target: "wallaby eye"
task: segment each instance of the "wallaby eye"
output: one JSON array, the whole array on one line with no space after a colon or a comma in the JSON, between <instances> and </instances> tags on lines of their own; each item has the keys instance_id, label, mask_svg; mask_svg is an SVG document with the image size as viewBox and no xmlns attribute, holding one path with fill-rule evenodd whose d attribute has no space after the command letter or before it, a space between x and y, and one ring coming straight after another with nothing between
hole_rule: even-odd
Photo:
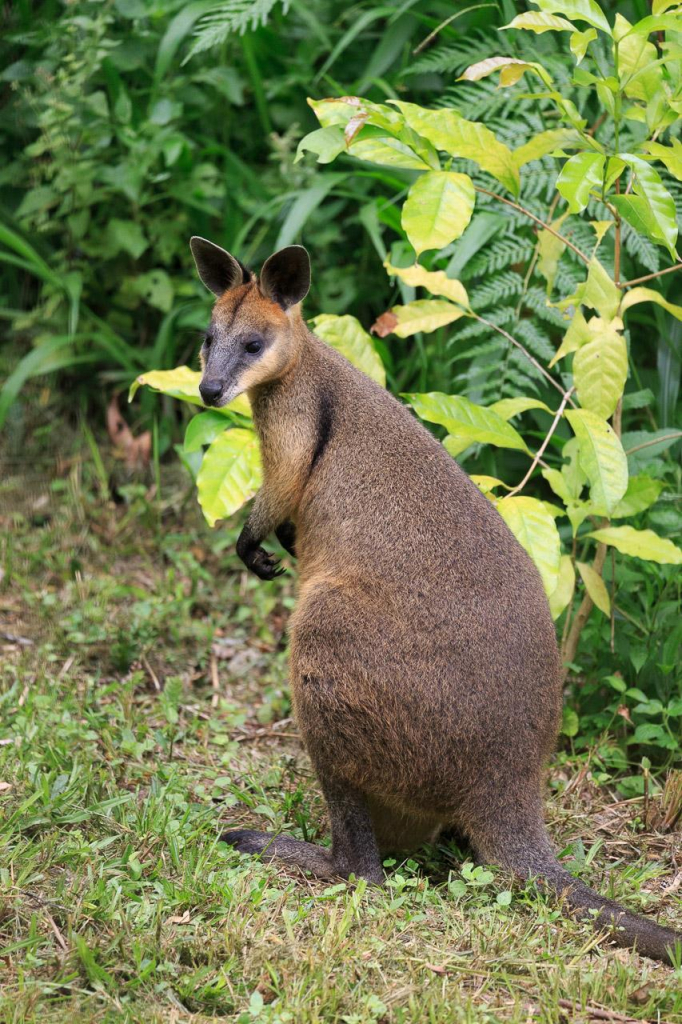
<instances>
[{"instance_id":1,"label":"wallaby eye","mask_svg":"<svg viewBox=\"0 0 682 1024\"><path fill-rule=\"evenodd\" d=\"M244 347L246 352L250 354L255 354L259 352L262 347L262 343L260 339L251 339L245 343Z\"/></svg>"},{"instance_id":2,"label":"wallaby eye","mask_svg":"<svg viewBox=\"0 0 682 1024\"><path fill-rule=\"evenodd\" d=\"M206 349L210 348L213 338L211 333L207 332L204 337L204 345Z\"/></svg>"}]
</instances>

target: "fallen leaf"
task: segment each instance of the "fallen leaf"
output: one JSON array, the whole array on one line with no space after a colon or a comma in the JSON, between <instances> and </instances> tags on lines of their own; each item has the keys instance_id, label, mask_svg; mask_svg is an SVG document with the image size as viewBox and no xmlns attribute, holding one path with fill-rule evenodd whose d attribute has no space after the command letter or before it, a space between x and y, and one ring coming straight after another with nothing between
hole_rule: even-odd
<instances>
[{"instance_id":1,"label":"fallen leaf","mask_svg":"<svg viewBox=\"0 0 682 1024\"><path fill-rule=\"evenodd\" d=\"M371 332L383 338L392 333L398 323L398 319L396 315L390 311L386 311L378 317L370 329Z\"/></svg>"},{"instance_id":2,"label":"fallen leaf","mask_svg":"<svg viewBox=\"0 0 682 1024\"><path fill-rule=\"evenodd\" d=\"M114 456L124 460L129 469L140 469L145 467L149 464L151 453L151 433L147 431L135 437L120 412L118 405L118 396L114 395L107 408L106 419L107 431L114 447Z\"/></svg>"},{"instance_id":3,"label":"fallen leaf","mask_svg":"<svg viewBox=\"0 0 682 1024\"><path fill-rule=\"evenodd\" d=\"M189 910L186 910L182 915L178 916L172 916L168 918L165 922L166 925L172 924L181 925L190 923L191 918Z\"/></svg>"},{"instance_id":4,"label":"fallen leaf","mask_svg":"<svg viewBox=\"0 0 682 1024\"><path fill-rule=\"evenodd\" d=\"M439 975L444 975L447 973L445 967L429 963L425 963L424 966L427 969Z\"/></svg>"},{"instance_id":5,"label":"fallen leaf","mask_svg":"<svg viewBox=\"0 0 682 1024\"><path fill-rule=\"evenodd\" d=\"M6 792L6 791L11 789L12 788L12 784L2 781L0 781L0 792Z\"/></svg>"}]
</instances>

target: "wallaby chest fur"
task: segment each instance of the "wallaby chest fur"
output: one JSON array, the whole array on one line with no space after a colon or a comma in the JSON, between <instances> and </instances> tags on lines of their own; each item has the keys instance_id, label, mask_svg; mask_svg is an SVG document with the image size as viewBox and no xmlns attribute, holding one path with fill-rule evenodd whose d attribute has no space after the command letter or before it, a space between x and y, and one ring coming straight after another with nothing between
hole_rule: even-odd
<instances>
[{"instance_id":1,"label":"wallaby chest fur","mask_svg":"<svg viewBox=\"0 0 682 1024\"><path fill-rule=\"evenodd\" d=\"M200 391L206 403L221 406L247 390L260 443L265 478L237 542L237 552L248 567L265 581L282 571L261 543L273 532L298 560L298 602L290 624L291 685L297 720L328 805L332 834L332 851L287 836L240 829L223 837L240 850L298 865L322 877L353 875L381 883L383 852L411 852L449 826L467 835L478 857L540 879L565 898L571 909L614 931L613 940L670 963L679 935L598 895L557 863L543 821L543 773L558 734L561 704L561 674L554 627L539 574L492 504L409 410L306 329L298 309L311 280L307 252L295 245L269 257L257 282L231 255L204 239L190 242L202 280L218 297L202 351L203 374Z\"/></svg>"}]
</instances>

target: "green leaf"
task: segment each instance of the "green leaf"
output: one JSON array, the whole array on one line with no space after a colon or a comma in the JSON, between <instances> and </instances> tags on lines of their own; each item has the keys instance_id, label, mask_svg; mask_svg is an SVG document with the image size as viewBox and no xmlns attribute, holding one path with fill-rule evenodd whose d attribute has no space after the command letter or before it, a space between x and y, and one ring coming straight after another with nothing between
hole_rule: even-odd
<instances>
[{"instance_id":1,"label":"green leaf","mask_svg":"<svg viewBox=\"0 0 682 1024\"><path fill-rule=\"evenodd\" d=\"M194 405L204 405L198 389L202 374L186 366L181 366L172 370L164 371L148 371L138 376L130 387L128 401L132 400L139 387L145 385L156 391L187 402ZM230 416L233 412L248 417L252 416L247 396L241 395L222 410L214 410L224 416Z\"/></svg>"},{"instance_id":2,"label":"green leaf","mask_svg":"<svg viewBox=\"0 0 682 1024\"><path fill-rule=\"evenodd\" d=\"M136 260L147 249L148 243L139 224L133 221L112 218L107 225L107 232L109 243L114 254L122 250L128 253Z\"/></svg>"},{"instance_id":3,"label":"green leaf","mask_svg":"<svg viewBox=\"0 0 682 1024\"><path fill-rule=\"evenodd\" d=\"M674 316L679 320L682 320L682 307L671 303L658 292L652 289L640 286L632 289L626 293L621 303L620 312L622 314L631 307L642 302L652 302L661 306L668 312Z\"/></svg>"},{"instance_id":4,"label":"green leaf","mask_svg":"<svg viewBox=\"0 0 682 1024\"><path fill-rule=\"evenodd\" d=\"M568 706L563 706L562 717L561 733L569 737L573 737L578 734L580 727L580 720L576 711Z\"/></svg>"},{"instance_id":5,"label":"green leaf","mask_svg":"<svg viewBox=\"0 0 682 1024\"><path fill-rule=\"evenodd\" d=\"M598 4L593 0L533 0L542 11L563 15L569 19L585 21L610 35L611 31L608 21Z\"/></svg>"},{"instance_id":6,"label":"green leaf","mask_svg":"<svg viewBox=\"0 0 682 1024\"><path fill-rule=\"evenodd\" d=\"M682 551L672 541L660 537L651 530L637 530L630 526L619 526L600 529L588 534L599 542L614 547L619 551L624 554L663 564L682 564Z\"/></svg>"},{"instance_id":7,"label":"green leaf","mask_svg":"<svg viewBox=\"0 0 682 1024\"><path fill-rule=\"evenodd\" d=\"M546 412L551 413L551 411L545 403L537 399L523 396L513 398L501 399L487 407L496 413L504 419L507 420L526 411L534 409L541 409Z\"/></svg>"},{"instance_id":8,"label":"green leaf","mask_svg":"<svg viewBox=\"0 0 682 1024\"><path fill-rule=\"evenodd\" d=\"M573 156L564 165L556 183L556 188L567 201L570 213L578 213L586 207L592 189L601 187L605 163L605 158L603 154L586 151Z\"/></svg>"},{"instance_id":9,"label":"green leaf","mask_svg":"<svg viewBox=\"0 0 682 1024\"><path fill-rule=\"evenodd\" d=\"M171 279L163 269L156 269L138 276L135 280L135 290L152 306L164 312L169 312L173 305L174 291Z\"/></svg>"},{"instance_id":10,"label":"green leaf","mask_svg":"<svg viewBox=\"0 0 682 1024\"><path fill-rule=\"evenodd\" d=\"M305 152L312 152L318 156L317 163L326 164L334 160L346 147L343 131L340 126L330 126L312 131L302 138L298 145L294 163L298 163L303 157Z\"/></svg>"},{"instance_id":11,"label":"green leaf","mask_svg":"<svg viewBox=\"0 0 682 1024\"><path fill-rule=\"evenodd\" d=\"M584 31L574 32L570 38L570 49L576 59L576 63L580 64L585 55L589 44L597 38L597 32L593 27Z\"/></svg>"},{"instance_id":12,"label":"green leaf","mask_svg":"<svg viewBox=\"0 0 682 1024\"><path fill-rule=\"evenodd\" d=\"M421 158L412 148L402 141L391 136L373 137L368 137L364 136L353 142L347 151L353 156L364 161L384 165L416 170L429 169L430 165Z\"/></svg>"},{"instance_id":13,"label":"green leaf","mask_svg":"<svg viewBox=\"0 0 682 1024\"><path fill-rule=\"evenodd\" d=\"M583 345L591 341L593 336L583 315L579 307L578 307L575 312L568 328L559 348L552 359L549 364L550 369L562 358L578 349Z\"/></svg>"},{"instance_id":14,"label":"green leaf","mask_svg":"<svg viewBox=\"0 0 682 1024\"><path fill-rule=\"evenodd\" d=\"M664 186L660 177L653 167L640 157L631 154L623 153L621 157L636 174L634 189L636 194L647 200L659 237L653 240L659 241L667 247L674 259L676 255L675 247L678 233L675 204L673 198Z\"/></svg>"},{"instance_id":15,"label":"green leaf","mask_svg":"<svg viewBox=\"0 0 682 1024\"><path fill-rule=\"evenodd\" d=\"M616 316L621 298L621 293L612 280L602 265L596 258L591 258L589 267L588 277L579 301L597 311L600 317L611 320Z\"/></svg>"},{"instance_id":16,"label":"green leaf","mask_svg":"<svg viewBox=\"0 0 682 1024\"><path fill-rule=\"evenodd\" d=\"M454 156L472 160L498 180L517 197L520 185L519 174L512 152L507 146L497 140L492 131L480 123L466 120L454 109L427 110L417 105L400 101L394 101L404 115L407 124L436 147Z\"/></svg>"},{"instance_id":17,"label":"green leaf","mask_svg":"<svg viewBox=\"0 0 682 1024\"><path fill-rule=\"evenodd\" d=\"M629 194L612 196L611 201L622 218L638 232L658 244L666 245L665 237L647 199L641 196Z\"/></svg>"},{"instance_id":18,"label":"green leaf","mask_svg":"<svg viewBox=\"0 0 682 1024\"><path fill-rule=\"evenodd\" d=\"M553 517L539 500L523 496L504 497L496 503L496 508L518 541L531 558L540 574L547 597L555 591L558 581L561 562L561 548L559 534Z\"/></svg>"},{"instance_id":19,"label":"green leaf","mask_svg":"<svg viewBox=\"0 0 682 1024\"><path fill-rule=\"evenodd\" d=\"M578 399L582 407L595 413L604 419L608 419L614 412L624 389L628 371L627 349L624 337L609 325L605 325L604 331L596 335L593 340L578 349L573 359L573 375Z\"/></svg>"},{"instance_id":20,"label":"green leaf","mask_svg":"<svg viewBox=\"0 0 682 1024\"><path fill-rule=\"evenodd\" d=\"M183 447L185 452L192 452L199 451L202 447L210 444L224 431L228 428L229 424L219 410L213 409L193 416L186 428Z\"/></svg>"},{"instance_id":21,"label":"green leaf","mask_svg":"<svg viewBox=\"0 0 682 1024\"><path fill-rule=\"evenodd\" d=\"M549 596L549 601L552 617L555 621L569 605L574 593L576 577L571 558L567 555L561 555L559 572L555 589Z\"/></svg>"},{"instance_id":22,"label":"green leaf","mask_svg":"<svg viewBox=\"0 0 682 1024\"><path fill-rule=\"evenodd\" d=\"M209 526L213 527L218 520L227 518L232 515L255 494L262 482L262 475L257 436L253 430L234 428L225 431L217 437L206 451L197 478L198 500Z\"/></svg>"},{"instance_id":23,"label":"green leaf","mask_svg":"<svg viewBox=\"0 0 682 1024\"><path fill-rule=\"evenodd\" d=\"M475 194L472 182L468 175L451 172L433 172L423 173L411 187L402 210L402 225L417 254L429 249L440 249L460 236L468 225L474 208Z\"/></svg>"},{"instance_id":24,"label":"green leaf","mask_svg":"<svg viewBox=\"0 0 682 1024\"><path fill-rule=\"evenodd\" d=\"M486 475L476 474L471 474L470 478L484 495L489 495L498 487L502 487L508 490L511 488L498 478Z\"/></svg>"},{"instance_id":25,"label":"green leaf","mask_svg":"<svg viewBox=\"0 0 682 1024\"><path fill-rule=\"evenodd\" d=\"M590 565L580 562L576 563L579 572L589 596L598 609L603 612L606 616L610 616L611 610L610 598L606 587L602 578Z\"/></svg>"},{"instance_id":26,"label":"green leaf","mask_svg":"<svg viewBox=\"0 0 682 1024\"><path fill-rule=\"evenodd\" d=\"M457 320L466 314L462 308L447 301L434 299L435 300L416 300L404 306L395 306L374 325L373 330L383 336L388 333L393 333L402 339L420 332L428 333ZM382 331L375 330L381 321ZM389 317L393 317L394 322L390 322Z\"/></svg>"},{"instance_id":27,"label":"green leaf","mask_svg":"<svg viewBox=\"0 0 682 1024\"><path fill-rule=\"evenodd\" d=\"M579 443L581 466L589 480L591 497L596 505L605 508L607 515L614 508L626 492L628 479L627 460L620 441L612 427L603 419L587 409L567 410L565 415L574 431Z\"/></svg>"},{"instance_id":28,"label":"green leaf","mask_svg":"<svg viewBox=\"0 0 682 1024\"><path fill-rule=\"evenodd\" d=\"M468 296L464 285L456 279L448 277L444 271L428 271L418 264L403 268L394 267L387 261L383 264L389 275L398 277L406 284L411 287L425 287L433 294L442 296L468 309L470 308Z\"/></svg>"},{"instance_id":29,"label":"green leaf","mask_svg":"<svg viewBox=\"0 0 682 1024\"><path fill-rule=\"evenodd\" d=\"M557 129L550 129L534 136L526 143L513 151L514 161L518 169L531 161L537 160L558 150L560 152L565 148L581 147L583 143L579 133L572 128L561 128Z\"/></svg>"},{"instance_id":30,"label":"green leaf","mask_svg":"<svg viewBox=\"0 0 682 1024\"><path fill-rule=\"evenodd\" d=\"M517 15L508 25L502 26L501 30L506 30L512 28L530 30L537 34L541 34L547 31L563 31L567 30L572 32L576 29L573 24L565 19L555 15L532 11L533 12L524 13Z\"/></svg>"},{"instance_id":31,"label":"green leaf","mask_svg":"<svg viewBox=\"0 0 682 1024\"><path fill-rule=\"evenodd\" d=\"M663 482L652 478L644 474L629 477L628 485L625 495L617 504L611 513L611 519L625 518L639 513L645 510L657 501L665 486Z\"/></svg>"},{"instance_id":32,"label":"green leaf","mask_svg":"<svg viewBox=\"0 0 682 1024\"><path fill-rule=\"evenodd\" d=\"M628 34L634 33L647 35L654 32L670 31L677 32L682 32L682 16L676 12L672 14L665 14L649 15L633 25Z\"/></svg>"},{"instance_id":33,"label":"green leaf","mask_svg":"<svg viewBox=\"0 0 682 1024\"><path fill-rule=\"evenodd\" d=\"M657 142L649 142L644 144L644 148L653 156L659 159L676 179L682 181L682 143L679 139L671 138L671 146L665 146Z\"/></svg>"},{"instance_id":34,"label":"green leaf","mask_svg":"<svg viewBox=\"0 0 682 1024\"><path fill-rule=\"evenodd\" d=\"M478 81L498 71L500 72L500 86L505 87L514 85L519 81L525 71L530 71L538 75L548 88L552 85L552 78L543 66L535 62L528 62L516 58L499 56L494 56L478 62L468 67L458 79L458 81Z\"/></svg>"},{"instance_id":35,"label":"green leaf","mask_svg":"<svg viewBox=\"0 0 682 1024\"><path fill-rule=\"evenodd\" d=\"M323 313L312 320L313 330L319 337L342 354L355 366L380 385L385 386L386 380L384 366L375 348L371 336L365 332L358 320L350 315L337 316Z\"/></svg>"},{"instance_id":36,"label":"green leaf","mask_svg":"<svg viewBox=\"0 0 682 1024\"><path fill-rule=\"evenodd\" d=\"M476 405L462 396L452 396L440 393L421 394L411 393L403 395L420 418L444 426L450 434L462 439L468 438L469 442L488 443L498 447L515 449L527 452L527 447L520 434L500 416L490 409Z\"/></svg>"},{"instance_id":37,"label":"green leaf","mask_svg":"<svg viewBox=\"0 0 682 1024\"><path fill-rule=\"evenodd\" d=\"M547 284L546 292L549 297L553 287L559 261L565 249L565 242L555 234L545 229L538 231L538 254L537 269L545 277ZM568 213L565 213L550 225L556 231L560 228Z\"/></svg>"}]
</instances>

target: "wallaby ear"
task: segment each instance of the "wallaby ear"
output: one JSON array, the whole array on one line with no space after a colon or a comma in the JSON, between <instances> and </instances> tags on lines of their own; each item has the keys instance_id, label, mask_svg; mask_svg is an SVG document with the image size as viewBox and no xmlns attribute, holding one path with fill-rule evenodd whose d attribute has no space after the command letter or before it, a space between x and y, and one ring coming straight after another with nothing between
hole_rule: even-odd
<instances>
[{"instance_id":1,"label":"wallaby ear","mask_svg":"<svg viewBox=\"0 0 682 1024\"><path fill-rule=\"evenodd\" d=\"M228 252L212 242L198 236L193 236L190 240L190 246L201 281L216 295L220 296L229 289L251 280L250 273Z\"/></svg>"},{"instance_id":2,"label":"wallaby ear","mask_svg":"<svg viewBox=\"0 0 682 1024\"><path fill-rule=\"evenodd\" d=\"M293 245L282 249L269 257L262 269L259 281L260 288L264 295L279 305L285 311L305 298L310 286L310 259L306 249L298 245Z\"/></svg>"}]
</instances>

